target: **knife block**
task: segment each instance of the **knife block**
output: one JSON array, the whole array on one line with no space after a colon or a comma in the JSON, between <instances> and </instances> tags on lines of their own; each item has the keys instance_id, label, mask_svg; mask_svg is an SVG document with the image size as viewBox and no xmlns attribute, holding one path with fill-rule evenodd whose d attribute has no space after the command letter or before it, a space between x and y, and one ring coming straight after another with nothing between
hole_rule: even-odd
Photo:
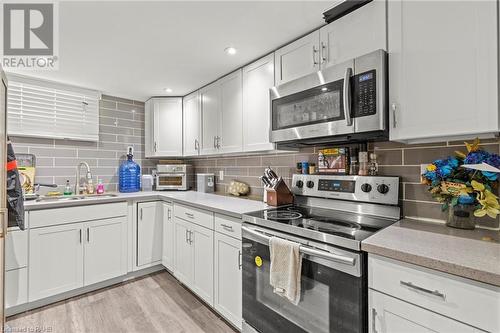
<instances>
[{"instance_id":1,"label":"knife block","mask_svg":"<svg viewBox=\"0 0 500 333\"><path fill-rule=\"evenodd\" d=\"M281 178L277 184L276 184L275 188L266 188L267 198L267 204L271 206L278 206L292 204L294 198L288 187L284 181Z\"/></svg>"}]
</instances>

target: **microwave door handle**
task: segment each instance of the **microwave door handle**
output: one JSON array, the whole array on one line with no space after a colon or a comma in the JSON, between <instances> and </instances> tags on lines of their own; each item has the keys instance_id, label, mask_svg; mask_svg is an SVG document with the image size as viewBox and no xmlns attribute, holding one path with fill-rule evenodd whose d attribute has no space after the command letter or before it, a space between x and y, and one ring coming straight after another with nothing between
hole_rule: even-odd
<instances>
[{"instance_id":1,"label":"microwave door handle","mask_svg":"<svg viewBox=\"0 0 500 333\"><path fill-rule=\"evenodd\" d=\"M352 126L353 122L351 116L351 93L350 78L352 75L352 68L348 67L345 72L343 87L343 96L344 114L347 126Z\"/></svg>"}]
</instances>

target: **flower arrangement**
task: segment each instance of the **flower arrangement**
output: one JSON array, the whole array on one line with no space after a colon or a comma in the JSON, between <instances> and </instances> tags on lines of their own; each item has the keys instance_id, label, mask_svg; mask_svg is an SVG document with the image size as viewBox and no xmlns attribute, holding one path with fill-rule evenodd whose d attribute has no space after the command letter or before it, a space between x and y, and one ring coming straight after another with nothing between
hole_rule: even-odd
<instances>
[{"instance_id":1,"label":"flower arrangement","mask_svg":"<svg viewBox=\"0 0 500 333\"><path fill-rule=\"evenodd\" d=\"M498 184L499 173L485 169L496 169L500 168L500 156L480 149L478 138L472 143L464 143L467 149L467 153L456 151L456 156L437 160L427 166L426 171L422 174L422 178L425 184L429 185L429 190L436 199L442 203L442 209L444 210L457 205L470 205L474 207L474 216L481 217L488 216L494 219L500 212L500 206L498 198L495 194ZM486 166L494 167L492 168L477 167L477 165Z\"/></svg>"}]
</instances>

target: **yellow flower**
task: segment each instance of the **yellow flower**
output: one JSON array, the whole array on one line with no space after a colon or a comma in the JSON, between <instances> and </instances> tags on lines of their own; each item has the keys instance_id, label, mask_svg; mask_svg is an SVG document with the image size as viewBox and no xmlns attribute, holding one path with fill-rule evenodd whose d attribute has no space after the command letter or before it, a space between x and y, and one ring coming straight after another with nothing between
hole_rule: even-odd
<instances>
[{"instance_id":1,"label":"yellow flower","mask_svg":"<svg viewBox=\"0 0 500 333\"><path fill-rule=\"evenodd\" d=\"M477 138L473 141L474 142L470 144L466 142L464 142L467 149L469 153L472 152L477 151L479 149L479 145L480 143L479 138Z\"/></svg>"},{"instance_id":2,"label":"yellow flower","mask_svg":"<svg viewBox=\"0 0 500 333\"><path fill-rule=\"evenodd\" d=\"M428 170L426 171L431 171L431 172L436 170L436 166L433 164L429 164L426 169Z\"/></svg>"},{"instance_id":3,"label":"yellow flower","mask_svg":"<svg viewBox=\"0 0 500 333\"><path fill-rule=\"evenodd\" d=\"M471 186L472 186L474 190L481 192L485 190L485 186L482 184L474 180L471 181Z\"/></svg>"}]
</instances>

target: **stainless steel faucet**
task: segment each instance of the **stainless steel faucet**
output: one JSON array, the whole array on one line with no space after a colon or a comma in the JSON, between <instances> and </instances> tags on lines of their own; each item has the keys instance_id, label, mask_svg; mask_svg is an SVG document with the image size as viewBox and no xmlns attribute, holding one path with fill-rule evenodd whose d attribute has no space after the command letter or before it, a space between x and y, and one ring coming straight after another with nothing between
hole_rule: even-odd
<instances>
[{"instance_id":1,"label":"stainless steel faucet","mask_svg":"<svg viewBox=\"0 0 500 333\"><path fill-rule=\"evenodd\" d=\"M79 195L80 194L84 194L85 192L89 193L88 189L89 185L93 187L92 180L92 175L90 170L90 166L85 162L80 162L77 166L76 178L75 189L75 194ZM83 186L80 185L80 173L81 167L83 164L86 168L86 176L87 184Z\"/></svg>"}]
</instances>

